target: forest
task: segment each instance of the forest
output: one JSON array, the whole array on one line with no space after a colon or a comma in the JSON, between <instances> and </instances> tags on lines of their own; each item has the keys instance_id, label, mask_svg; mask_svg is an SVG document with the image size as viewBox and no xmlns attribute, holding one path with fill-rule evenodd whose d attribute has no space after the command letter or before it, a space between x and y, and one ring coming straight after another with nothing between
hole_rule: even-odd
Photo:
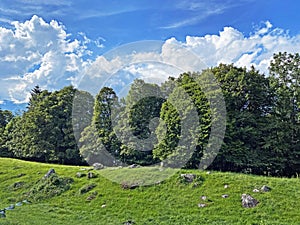
<instances>
[{"instance_id":1,"label":"forest","mask_svg":"<svg viewBox=\"0 0 300 225\"><path fill-rule=\"evenodd\" d=\"M111 87L103 87L96 96L69 86L57 91L50 92L37 86L32 89L30 100L26 109L21 115L15 115L7 110L0 110L0 156L42 162L72 165L84 165L99 162L107 166L114 166L133 163L146 166L162 162L171 165L174 160L184 167L190 169L199 168L200 161L205 157L204 150L208 145L213 122L215 106L211 105L208 97L213 98L220 94L213 88L209 94L197 83L197 79L205 80L208 74L213 74L221 89L226 107L226 130L220 150L208 168L212 170L238 172L272 176L298 176L300 168L300 54L276 53L271 61L268 74L261 73L253 67L249 69L223 64L201 71L183 73L177 78L171 77L160 85L149 83L139 79L134 81L126 97L119 97ZM192 105L198 115L188 122L190 130L198 131L185 136L186 140L182 141L182 132L185 128L183 121L192 110L188 105ZM192 153L184 143L193 143ZM183 98L181 91L188 95L188 99Z\"/></svg>"}]
</instances>

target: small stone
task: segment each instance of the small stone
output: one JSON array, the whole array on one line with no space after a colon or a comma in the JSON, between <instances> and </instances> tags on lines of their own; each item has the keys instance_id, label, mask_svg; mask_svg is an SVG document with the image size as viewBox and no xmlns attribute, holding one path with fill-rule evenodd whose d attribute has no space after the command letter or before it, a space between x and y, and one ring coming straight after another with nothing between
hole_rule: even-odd
<instances>
[{"instance_id":1,"label":"small stone","mask_svg":"<svg viewBox=\"0 0 300 225\"><path fill-rule=\"evenodd\" d=\"M208 205L204 203L200 203L199 202L198 207L202 208L207 206Z\"/></svg>"},{"instance_id":2,"label":"small stone","mask_svg":"<svg viewBox=\"0 0 300 225\"><path fill-rule=\"evenodd\" d=\"M25 183L23 182L17 182L13 184L13 188L16 189L18 189L24 186Z\"/></svg>"},{"instance_id":3,"label":"small stone","mask_svg":"<svg viewBox=\"0 0 300 225\"><path fill-rule=\"evenodd\" d=\"M12 204L10 206L5 208L5 210L12 210L16 207Z\"/></svg>"},{"instance_id":4,"label":"small stone","mask_svg":"<svg viewBox=\"0 0 300 225\"><path fill-rule=\"evenodd\" d=\"M6 216L5 209L1 210L0 211L0 218L5 218Z\"/></svg>"},{"instance_id":5,"label":"small stone","mask_svg":"<svg viewBox=\"0 0 300 225\"><path fill-rule=\"evenodd\" d=\"M196 175L194 174L181 174L181 178L184 178L184 180L190 183L193 182L196 177Z\"/></svg>"},{"instance_id":6,"label":"small stone","mask_svg":"<svg viewBox=\"0 0 300 225\"><path fill-rule=\"evenodd\" d=\"M106 206L104 203L101 207L101 208L105 208Z\"/></svg>"},{"instance_id":7,"label":"small stone","mask_svg":"<svg viewBox=\"0 0 300 225\"><path fill-rule=\"evenodd\" d=\"M22 206L23 205L22 202L18 202L17 204L16 202L16 206Z\"/></svg>"},{"instance_id":8,"label":"small stone","mask_svg":"<svg viewBox=\"0 0 300 225\"><path fill-rule=\"evenodd\" d=\"M211 172L209 171L207 171L206 174L211 174Z\"/></svg>"},{"instance_id":9,"label":"small stone","mask_svg":"<svg viewBox=\"0 0 300 225\"><path fill-rule=\"evenodd\" d=\"M242 194L241 198L242 200L242 206L245 208L251 208L256 206L256 205L260 202L251 196L252 195L246 194Z\"/></svg>"},{"instance_id":10,"label":"small stone","mask_svg":"<svg viewBox=\"0 0 300 225\"><path fill-rule=\"evenodd\" d=\"M133 164L127 167L133 169L131 168L135 168L140 167L136 164Z\"/></svg>"},{"instance_id":11,"label":"small stone","mask_svg":"<svg viewBox=\"0 0 300 225\"><path fill-rule=\"evenodd\" d=\"M263 185L261 189L263 192L268 192L272 189L271 188L265 185Z\"/></svg>"},{"instance_id":12,"label":"small stone","mask_svg":"<svg viewBox=\"0 0 300 225\"><path fill-rule=\"evenodd\" d=\"M25 199L26 200L21 201L26 204L31 204L31 202Z\"/></svg>"},{"instance_id":13,"label":"small stone","mask_svg":"<svg viewBox=\"0 0 300 225\"><path fill-rule=\"evenodd\" d=\"M207 201L207 196L201 196L201 199L205 201L206 199Z\"/></svg>"},{"instance_id":14,"label":"small stone","mask_svg":"<svg viewBox=\"0 0 300 225\"><path fill-rule=\"evenodd\" d=\"M100 163L94 163L93 166L94 170L99 170L104 169L104 165Z\"/></svg>"},{"instance_id":15,"label":"small stone","mask_svg":"<svg viewBox=\"0 0 300 225\"><path fill-rule=\"evenodd\" d=\"M224 187L225 189L229 188L229 185L225 184Z\"/></svg>"},{"instance_id":16,"label":"small stone","mask_svg":"<svg viewBox=\"0 0 300 225\"><path fill-rule=\"evenodd\" d=\"M95 195L91 195L87 197L86 201L91 201L97 197Z\"/></svg>"},{"instance_id":17,"label":"small stone","mask_svg":"<svg viewBox=\"0 0 300 225\"><path fill-rule=\"evenodd\" d=\"M82 177L86 175L81 173L82 172L77 172L76 175L77 178L81 178Z\"/></svg>"},{"instance_id":18,"label":"small stone","mask_svg":"<svg viewBox=\"0 0 300 225\"><path fill-rule=\"evenodd\" d=\"M87 176L89 180L90 179L95 178L98 176L92 172L88 172Z\"/></svg>"},{"instance_id":19,"label":"small stone","mask_svg":"<svg viewBox=\"0 0 300 225\"><path fill-rule=\"evenodd\" d=\"M132 225L136 223L133 221L129 220L123 223L125 225Z\"/></svg>"},{"instance_id":20,"label":"small stone","mask_svg":"<svg viewBox=\"0 0 300 225\"><path fill-rule=\"evenodd\" d=\"M223 193L222 198L228 198L230 196L228 194L224 194Z\"/></svg>"},{"instance_id":21,"label":"small stone","mask_svg":"<svg viewBox=\"0 0 300 225\"><path fill-rule=\"evenodd\" d=\"M261 192L257 189L254 189L253 192L256 193Z\"/></svg>"},{"instance_id":22,"label":"small stone","mask_svg":"<svg viewBox=\"0 0 300 225\"><path fill-rule=\"evenodd\" d=\"M55 174L55 170L53 168L49 170L44 176L45 179L49 178L52 174Z\"/></svg>"}]
</instances>

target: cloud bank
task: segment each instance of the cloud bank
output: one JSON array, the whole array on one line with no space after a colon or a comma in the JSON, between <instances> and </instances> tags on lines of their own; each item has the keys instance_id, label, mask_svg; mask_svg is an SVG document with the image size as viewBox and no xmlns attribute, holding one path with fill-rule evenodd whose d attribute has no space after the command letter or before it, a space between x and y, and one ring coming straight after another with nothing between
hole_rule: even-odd
<instances>
[{"instance_id":1,"label":"cloud bank","mask_svg":"<svg viewBox=\"0 0 300 225\"><path fill-rule=\"evenodd\" d=\"M210 34L203 36L187 36L185 41L179 41L174 37L165 40L159 48L152 52L145 46L146 51L137 53L129 52L136 63L141 61L141 65L133 64L126 61L126 57L119 57L117 53L112 57L106 58L106 55L94 56L94 61L88 59L87 55L92 55L93 51L89 47L90 40L82 40L72 39L62 24L54 20L46 22L40 17L34 16L29 20L22 22L11 22L12 28L0 27L0 104L4 99L18 103L27 102L29 98L29 92L37 83L42 89L56 90L70 84L78 86L83 77L100 77L103 81L116 72L115 69L127 63L124 70L133 74L139 74L142 78L160 82L168 77L161 63L156 65L142 62L153 61L163 62L165 58L174 65L167 65L167 71L173 76L180 71L180 61L172 60L175 54L180 54L180 48L184 48L198 56L207 67L216 66L220 63L233 63L237 66L248 67L253 65L261 71L267 73L269 62L273 54L280 51L295 52L300 52L300 35L290 36L287 31L273 27L271 23L267 21L247 35L232 27L225 27L217 34ZM114 82L126 83L126 79L130 80L125 74L123 78L120 74ZM186 56L183 60L190 60Z\"/></svg>"}]
</instances>

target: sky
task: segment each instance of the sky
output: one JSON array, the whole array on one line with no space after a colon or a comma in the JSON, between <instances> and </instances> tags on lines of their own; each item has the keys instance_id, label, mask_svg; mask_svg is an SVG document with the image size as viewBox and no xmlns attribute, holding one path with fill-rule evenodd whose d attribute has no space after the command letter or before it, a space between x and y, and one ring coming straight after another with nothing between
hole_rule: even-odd
<instances>
[{"instance_id":1,"label":"sky","mask_svg":"<svg viewBox=\"0 0 300 225\"><path fill-rule=\"evenodd\" d=\"M293 53L300 52L300 0L186 0L112 0L108 1L100 0L54 0L50 1L38 0L1 0L0 5L0 108L13 110L24 109L30 97L30 90L36 85L51 91L58 90L65 86L70 85L83 89L94 85L95 90L99 86L95 81L105 84L120 86L120 90L128 88L128 83L138 77L158 83L163 81L170 75L175 76L187 69L186 64L192 64L193 59L186 55L193 54L201 59L201 67L190 67L197 69L214 66L220 63L233 63L237 66L249 67L253 65L263 73L268 73L268 66L273 54L281 51L285 51Z\"/></svg>"}]
</instances>

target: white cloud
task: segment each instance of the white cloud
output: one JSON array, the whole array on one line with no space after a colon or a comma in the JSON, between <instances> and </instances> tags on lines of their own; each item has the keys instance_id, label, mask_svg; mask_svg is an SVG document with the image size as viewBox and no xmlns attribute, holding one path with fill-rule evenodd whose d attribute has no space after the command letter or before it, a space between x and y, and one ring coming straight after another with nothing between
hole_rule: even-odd
<instances>
[{"instance_id":1,"label":"white cloud","mask_svg":"<svg viewBox=\"0 0 300 225\"><path fill-rule=\"evenodd\" d=\"M300 52L300 35L291 36L284 30L275 27L268 21L258 28L254 28L254 32L246 36L240 31L231 27L225 27L219 34L200 36L189 36L182 42L172 38L165 41L149 41L133 43L113 50L103 55L99 56L93 61L87 59L86 55L93 54L90 48L91 44L96 45L97 41L89 39L84 33L80 33L82 41L71 39L64 26L56 21L46 22L38 16L33 16L30 20L23 22L12 22L12 29L0 27L0 102L4 100L13 100L16 104L28 101L30 90L37 84L50 91L59 89L67 85L71 84L92 92L97 93L101 87L109 82L119 88L126 88L133 78L139 77L151 82L160 83L169 76L175 76L184 71L200 71L207 67L216 66L220 63L233 63L238 66L244 66L249 67L253 65L261 71L267 73L269 62L274 53L281 51L294 52ZM106 41L98 38L99 47L102 47L100 41ZM191 7L195 9L201 6L193 5Z\"/></svg>"},{"instance_id":2,"label":"white cloud","mask_svg":"<svg viewBox=\"0 0 300 225\"><path fill-rule=\"evenodd\" d=\"M51 90L60 88L68 84L68 79L73 76L77 76L77 74L83 70L84 64L82 57L85 51L84 46L77 40L70 40L69 36L66 32L64 26L53 20L48 23L38 16L33 16L31 19L23 23L16 21L12 23L14 29L0 28L0 92L1 100L11 100L16 103L20 103L28 101L29 95L29 91L37 84L46 89Z\"/></svg>"},{"instance_id":3,"label":"white cloud","mask_svg":"<svg viewBox=\"0 0 300 225\"><path fill-rule=\"evenodd\" d=\"M200 71L208 67L215 66L221 63L231 64L232 63L240 67L246 67L250 68L253 65L262 72L267 74L269 63L272 58L274 53L281 51L296 52L300 52L300 35L291 37L283 29L273 28L271 23L268 21L248 36L234 28L230 27L225 27L218 35L192 36L187 36L185 42L181 42L173 38L171 38L162 43L149 41L134 43L113 50L111 54L100 56L93 62L84 77L81 86L91 90L92 85L94 94L100 89L101 85L114 85L119 84L118 89L121 85L126 86L135 78L141 78L151 82L160 83L169 76L175 76L182 72L189 71ZM121 69L124 72L120 73Z\"/></svg>"},{"instance_id":4,"label":"white cloud","mask_svg":"<svg viewBox=\"0 0 300 225\"><path fill-rule=\"evenodd\" d=\"M185 42L180 42L173 38L166 41L171 40L179 45L187 48L197 54L207 66L215 66L221 63L233 63L239 66L245 66L249 68L252 65L263 72L267 73L269 63L274 53L278 53L280 51L285 51L295 53L300 51L300 35L294 36L289 36L284 30L277 28L272 28L272 24L268 21L259 29L258 29L247 37L241 32L231 27L224 27L223 31L219 31L219 35L207 35L203 37L191 36L187 36Z\"/></svg>"}]
</instances>

